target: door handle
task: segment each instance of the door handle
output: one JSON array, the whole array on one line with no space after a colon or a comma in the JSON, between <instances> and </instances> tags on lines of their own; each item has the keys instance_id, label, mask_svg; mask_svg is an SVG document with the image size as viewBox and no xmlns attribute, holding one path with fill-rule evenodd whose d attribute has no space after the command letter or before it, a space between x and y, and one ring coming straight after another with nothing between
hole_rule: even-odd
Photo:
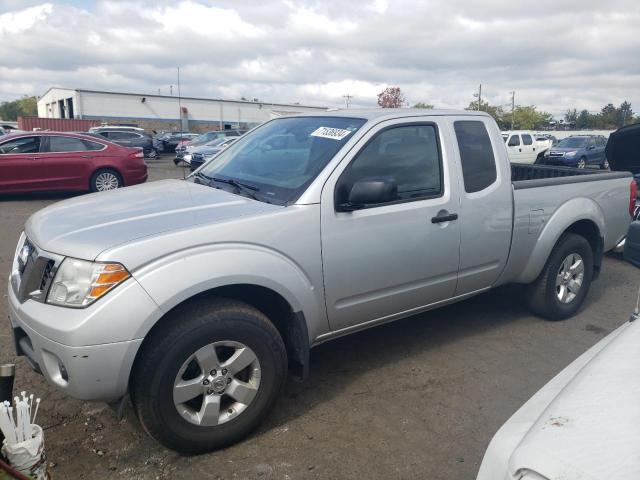
<instances>
[{"instance_id":1,"label":"door handle","mask_svg":"<svg viewBox=\"0 0 640 480\"><path fill-rule=\"evenodd\" d=\"M442 214L439 213L438 215L431 218L431 222L435 224L438 223L448 222L450 221L457 220L458 216L455 212L450 214L446 213Z\"/></svg>"},{"instance_id":2,"label":"door handle","mask_svg":"<svg viewBox=\"0 0 640 480\"><path fill-rule=\"evenodd\" d=\"M535 146L533 149L534 153L535 151Z\"/></svg>"},{"instance_id":3,"label":"door handle","mask_svg":"<svg viewBox=\"0 0 640 480\"><path fill-rule=\"evenodd\" d=\"M81 155L82 158L86 158L88 159L93 158L93 155Z\"/></svg>"},{"instance_id":4,"label":"door handle","mask_svg":"<svg viewBox=\"0 0 640 480\"><path fill-rule=\"evenodd\" d=\"M522 150L523 149L519 148L519 152L522 152Z\"/></svg>"}]
</instances>

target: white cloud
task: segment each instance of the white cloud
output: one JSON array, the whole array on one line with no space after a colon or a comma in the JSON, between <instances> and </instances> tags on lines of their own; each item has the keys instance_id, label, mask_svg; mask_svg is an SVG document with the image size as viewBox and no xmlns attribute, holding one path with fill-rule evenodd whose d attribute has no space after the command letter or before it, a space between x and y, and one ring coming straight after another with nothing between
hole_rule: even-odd
<instances>
[{"instance_id":1,"label":"white cloud","mask_svg":"<svg viewBox=\"0 0 640 480\"><path fill-rule=\"evenodd\" d=\"M410 0L351 2L328 0L240 2L236 0L160 1L133 0L86 2L45 3L0 0L0 41L5 47L0 65L0 100L14 98L21 94L41 94L51 85L145 92L168 91L170 84L176 85L176 66L181 66L182 95L259 98L266 101L301 102L334 106L344 105L343 94L353 94L353 105L376 105L376 94L386 85L400 85L410 103L422 101L449 108L463 108L471 101L479 83L483 83L483 97L494 103L506 104L513 89L520 104L533 104L557 114L569 108L599 109L604 103L630 100L640 111L640 60L637 27L640 23L640 3L635 0L540 0L536 2L492 0L427 0L418 3Z\"/></svg>"}]
</instances>

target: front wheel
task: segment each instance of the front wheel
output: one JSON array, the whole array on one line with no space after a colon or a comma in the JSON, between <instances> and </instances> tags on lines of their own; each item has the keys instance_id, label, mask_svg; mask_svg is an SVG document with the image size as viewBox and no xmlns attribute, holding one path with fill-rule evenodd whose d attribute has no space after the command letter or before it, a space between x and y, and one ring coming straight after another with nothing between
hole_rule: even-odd
<instances>
[{"instance_id":1,"label":"front wheel","mask_svg":"<svg viewBox=\"0 0 640 480\"><path fill-rule=\"evenodd\" d=\"M545 265L544 269L534 283L529 286L528 295L528 303L533 312L548 320L556 321L570 317L576 313L587 295L593 277L593 251L588 241L582 236L571 233L566 233L558 241Z\"/></svg>"},{"instance_id":2,"label":"front wheel","mask_svg":"<svg viewBox=\"0 0 640 480\"><path fill-rule=\"evenodd\" d=\"M171 317L146 339L135 365L131 383L131 396L139 419L147 432L166 447L184 453L202 453L228 445L242 439L261 422L271 408L286 378L287 358L284 344L277 330L263 313L244 303L227 300L200 300L170 313Z\"/></svg>"},{"instance_id":3,"label":"front wheel","mask_svg":"<svg viewBox=\"0 0 640 480\"><path fill-rule=\"evenodd\" d=\"M583 158L580 158L577 165L577 168L582 169L586 168L586 160L583 156Z\"/></svg>"}]
</instances>

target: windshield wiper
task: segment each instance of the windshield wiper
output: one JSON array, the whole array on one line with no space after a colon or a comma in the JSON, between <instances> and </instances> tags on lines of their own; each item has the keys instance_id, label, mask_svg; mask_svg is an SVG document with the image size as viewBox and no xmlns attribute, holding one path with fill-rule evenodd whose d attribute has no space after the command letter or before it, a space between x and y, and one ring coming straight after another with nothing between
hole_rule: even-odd
<instances>
[{"instance_id":1,"label":"windshield wiper","mask_svg":"<svg viewBox=\"0 0 640 480\"><path fill-rule=\"evenodd\" d=\"M209 177L210 180L215 182L224 183L235 187L239 190L243 191L251 198L260 201L254 193L257 192L261 189L253 185L238 181L234 179L227 179L216 177Z\"/></svg>"},{"instance_id":2,"label":"windshield wiper","mask_svg":"<svg viewBox=\"0 0 640 480\"><path fill-rule=\"evenodd\" d=\"M198 171L193 174L197 177L204 179L208 181L212 181L213 179L213 177L211 177L199 171Z\"/></svg>"}]
</instances>

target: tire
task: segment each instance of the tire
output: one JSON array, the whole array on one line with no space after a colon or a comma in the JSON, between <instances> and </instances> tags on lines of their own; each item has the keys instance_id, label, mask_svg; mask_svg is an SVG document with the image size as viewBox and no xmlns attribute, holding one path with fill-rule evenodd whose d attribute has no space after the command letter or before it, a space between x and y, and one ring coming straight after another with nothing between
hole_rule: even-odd
<instances>
[{"instance_id":1,"label":"tire","mask_svg":"<svg viewBox=\"0 0 640 480\"><path fill-rule=\"evenodd\" d=\"M586 168L586 161L585 157L581 157L578 162L577 167L577 168L582 169Z\"/></svg>"},{"instance_id":2,"label":"tire","mask_svg":"<svg viewBox=\"0 0 640 480\"><path fill-rule=\"evenodd\" d=\"M153 159L157 158L159 154L155 148L152 148L147 156L147 158Z\"/></svg>"},{"instance_id":3,"label":"tire","mask_svg":"<svg viewBox=\"0 0 640 480\"><path fill-rule=\"evenodd\" d=\"M194 301L170 313L168 318L146 338L134 366L130 387L132 403L143 427L152 437L166 447L182 453L193 454L211 451L239 441L259 425L273 405L285 381L287 373L287 356L283 341L276 328L263 313L244 303L223 299L209 300L203 299ZM243 358L247 351L256 358L240 371L232 373L233 365L243 366L233 360ZM252 395L245 395L251 388L231 390L238 384L253 387ZM244 394L244 404L236 401L239 392ZM183 395L184 387L194 388ZM222 354L232 355L226 361ZM199 396L191 398L195 390Z\"/></svg>"},{"instance_id":4,"label":"tire","mask_svg":"<svg viewBox=\"0 0 640 480\"><path fill-rule=\"evenodd\" d=\"M609 170L610 166L608 160L605 158L602 164L600 164L600 169L603 170Z\"/></svg>"},{"instance_id":5,"label":"tire","mask_svg":"<svg viewBox=\"0 0 640 480\"><path fill-rule=\"evenodd\" d=\"M91 176L89 187L92 192L98 192L112 190L123 187L124 185L121 175L116 171L112 169L99 169Z\"/></svg>"},{"instance_id":6,"label":"tire","mask_svg":"<svg viewBox=\"0 0 640 480\"><path fill-rule=\"evenodd\" d=\"M534 313L548 320L555 321L565 319L574 315L580 307L589 290L593 275L593 251L591 246L585 238L579 235L571 233L565 233L558 241L538 278L528 288L528 305ZM561 272L567 271L565 261L573 256L573 260L581 259L583 275L577 288L575 283L568 285L558 285ZM568 269L570 275L573 280L578 280L572 275L579 270L577 262L571 265L576 270ZM561 298L563 291L566 295L563 302Z\"/></svg>"}]
</instances>

